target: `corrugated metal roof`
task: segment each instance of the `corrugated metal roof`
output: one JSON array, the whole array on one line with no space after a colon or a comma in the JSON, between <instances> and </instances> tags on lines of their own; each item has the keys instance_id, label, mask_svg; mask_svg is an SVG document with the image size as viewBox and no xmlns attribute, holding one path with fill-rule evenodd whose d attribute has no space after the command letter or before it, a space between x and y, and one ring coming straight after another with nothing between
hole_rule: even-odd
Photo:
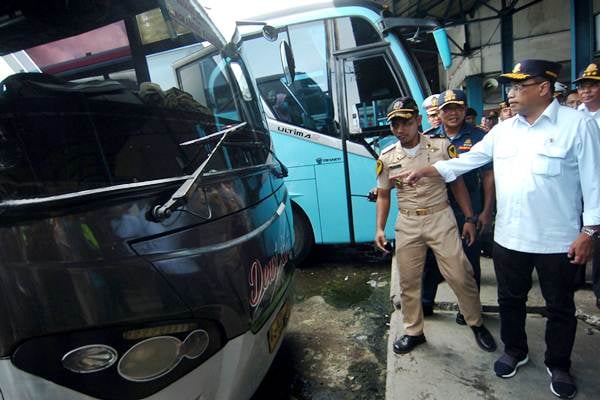
<instances>
[{"instance_id":1,"label":"corrugated metal roof","mask_svg":"<svg viewBox=\"0 0 600 400\"><path fill-rule=\"evenodd\" d=\"M434 18L446 22L462 20L465 14L472 13L477 8L489 2L486 0L399 0L395 1L381 1L381 3L387 3L397 16L416 17L421 18L425 17Z\"/></svg>"}]
</instances>

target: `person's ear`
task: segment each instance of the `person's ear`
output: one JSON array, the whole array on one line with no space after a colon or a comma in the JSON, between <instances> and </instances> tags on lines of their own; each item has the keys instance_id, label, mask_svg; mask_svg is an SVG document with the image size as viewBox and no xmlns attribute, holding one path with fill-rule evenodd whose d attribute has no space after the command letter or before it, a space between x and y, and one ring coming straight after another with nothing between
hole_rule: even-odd
<instances>
[{"instance_id":1,"label":"person's ear","mask_svg":"<svg viewBox=\"0 0 600 400\"><path fill-rule=\"evenodd\" d=\"M552 89L554 85L549 81L543 81L539 86L540 90L540 94L541 96L545 96L549 94L552 95L553 95L553 91Z\"/></svg>"},{"instance_id":2,"label":"person's ear","mask_svg":"<svg viewBox=\"0 0 600 400\"><path fill-rule=\"evenodd\" d=\"M420 126L422 123L422 117L421 115L417 115L416 120L417 120L417 124Z\"/></svg>"}]
</instances>

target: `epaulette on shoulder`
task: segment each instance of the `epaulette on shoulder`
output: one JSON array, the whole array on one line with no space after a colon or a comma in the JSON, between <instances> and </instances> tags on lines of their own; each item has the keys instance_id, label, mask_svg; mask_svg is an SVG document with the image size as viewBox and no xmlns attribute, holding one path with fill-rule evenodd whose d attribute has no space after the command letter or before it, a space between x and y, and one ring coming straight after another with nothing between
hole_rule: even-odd
<instances>
[{"instance_id":1,"label":"epaulette on shoulder","mask_svg":"<svg viewBox=\"0 0 600 400\"><path fill-rule=\"evenodd\" d=\"M433 128L428 129L427 131L423 132L423 135L428 137L432 139L435 138L445 138L445 135L441 132L440 132L439 128L431 127Z\"/></svg>"},{"instance_id":2,"label":"epaulette on shoulder","mask_svg":"<svg viewBox=\"0 0 600 400\"><path fill-rule=\"evenodd\" d=\"M382 155L390 151L395 148L396 144L396 143L389 145L383 149L382 148L381 155Z\"/></svg>"}]
</instances>

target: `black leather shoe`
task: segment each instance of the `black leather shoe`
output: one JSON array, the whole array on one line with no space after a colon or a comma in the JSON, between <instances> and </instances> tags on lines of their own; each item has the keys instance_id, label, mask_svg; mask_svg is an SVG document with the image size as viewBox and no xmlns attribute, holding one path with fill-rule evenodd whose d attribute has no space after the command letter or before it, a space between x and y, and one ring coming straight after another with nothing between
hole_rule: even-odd
<instances>
[{"instance_id":1,"label":"black leather shoe","mask_svg":"<svg viewBox=\"0 0 600 400\"><path fill-rule=\"evenodd\" d=\"M477 327L470 327L473 331L476 341L479 347L483 350L489 352L494 352L497 347L496 343L492 335L484 325Z\"/></svg>"},{"instance_id":2,"label":"black leather shoe","mask_svg":"<svg viewBox=\"0 0 600 400\"><path fill-rule=\"evenodd\" d=\"M422 307L424 316L432 316L434 313L433 308L433 304L426 303L422 303Z\"/></svg>"},{"instance_id":3,"label":"black leather shoe","mask_svg":"<svg viewBox=\"0 0 600 400\"><path fill-rule=\"evenodd\" d=\"M411 351L418 345L426 342L425 335L421 334L422 335L416 336L403 335L393 343L393 349L394 353L399 354L403 354L407 353Z\"/></svg>"},{"instance_id":4,"label":"black leather shoe","mask_svg":"<svg viewBox=\"0 0 600 400\"><path fill-rule=\"evenodd\" d=\"M464 320L464 316L462 313L458 312L456 315L456 319L455 320L457 324L462 325L467 325L465 318Z\"/></svg>"}]
</instances>

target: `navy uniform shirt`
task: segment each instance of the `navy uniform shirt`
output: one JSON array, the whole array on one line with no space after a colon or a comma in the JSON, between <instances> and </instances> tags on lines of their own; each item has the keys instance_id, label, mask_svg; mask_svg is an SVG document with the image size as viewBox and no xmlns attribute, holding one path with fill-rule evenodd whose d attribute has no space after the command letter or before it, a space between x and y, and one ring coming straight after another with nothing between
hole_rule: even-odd
<instances>
[{"instance_id":1,"label":"navy uniform shirt","mask_svg":"<svg viewBox=\"0 0 600 400\"><path fill-rule=\"evenodd\" d=\"M452 138L448 137L444 129L443 124L438 127L427 130L424 134L432 138L448 138L455 147L459 155L466 152L470 151L471 147L483 139L486 133L482 129L465 122L458 133ZM462 177L469 192L473 210L476 213L481 212L483 202L482 185L479 171L492 170L492 163L489 163L484 166L464 174ZM449 194L452 207L456 210L460 210L451 192Z\"/></svg>"}]
</instances>

